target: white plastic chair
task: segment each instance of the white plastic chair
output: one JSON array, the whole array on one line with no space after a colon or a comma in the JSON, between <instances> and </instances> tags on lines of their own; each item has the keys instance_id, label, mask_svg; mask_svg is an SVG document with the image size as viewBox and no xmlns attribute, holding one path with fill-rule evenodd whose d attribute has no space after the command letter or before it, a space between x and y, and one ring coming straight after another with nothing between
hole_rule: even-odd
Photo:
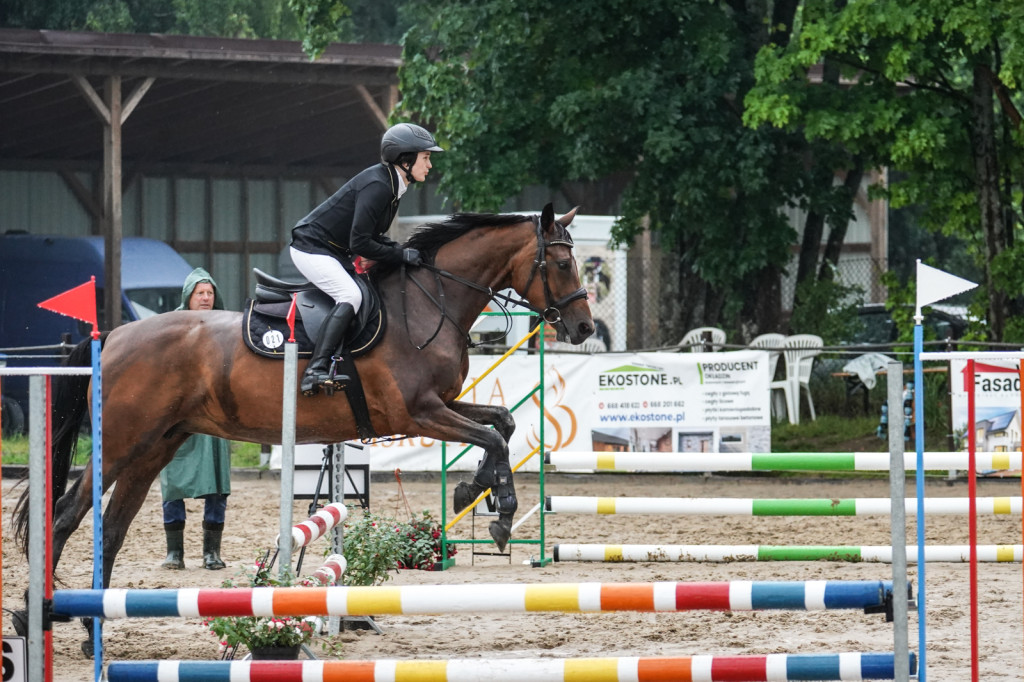
<instances>
[{"instance_id":1,"label":"white plastic chair","mask_svg":"<svg viewBox=\"0 0 1024 682\"><path fill-rule=\"evenodd\" d=\"M722 350L722 346L726 341L726 334L723 329L712 327L698 327L687 332L679 343L680 351L687 348L692 352L704 352L704 348L701 344L703 340L703 334L710 331L712 342L712 351L718 351Z\"/></svg>"},{"instance_id":2,"label":"white plastic chair","mask_svg":"<svg viewBox=\"0 0 1024 682\"><path fill-rule=\"evenodd\" d=\"M772 390L780 390L784 392L789 423L798 425L800 416L800 402L801 388L805 393L812 421L816 416L809 386L809 382L815 357L820 354L823 344L821 337L809 334L799 334L786 337L783 344L783 352L785 356L785 378L770 384Z\"/></svg>"},{"instance_id":3,"label":"white plastic chair","mask_svg":"<svg viewBox=\"0 0 1024 682\"><path fill-rule=\"evenodd\" d=\"M756 337L750 342L749 347L754 349L769 350L769 380L774 381L779 358L782 353L781 349L786 338L783 334L777 333L765 333Z\"/></svg>"},{"instance_id":4,"label":"white plastic chair","mask_svg":"<svg viewBox=\"0 0 1024 682\"><path fill-rule=\"evenodd\" d=\"M581 345L577 347L578 351L589 353L603 353L608 351L608 348L604 341L598 338L591 337L584 340Z\"/></svg>"}]
</instances>

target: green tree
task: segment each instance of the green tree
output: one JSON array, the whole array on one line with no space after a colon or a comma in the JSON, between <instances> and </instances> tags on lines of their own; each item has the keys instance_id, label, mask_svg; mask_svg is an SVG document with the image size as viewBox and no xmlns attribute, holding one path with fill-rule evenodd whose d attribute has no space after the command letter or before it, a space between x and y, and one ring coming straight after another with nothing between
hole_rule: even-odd
<instances>
[{"instance_id":1,"label":"green tree","mask_svg":"<svg viewBox=\"0 0 1024 682\"><path fill-rule=\"evenodd\" d=\"M410 23L403 10L403 0L1 0L0 5L0 26L15 28L112 32L174 33L245 38L264 38L302 40L305 50L313 59L333 41L398 43Z\"/></svg>"},{"instance_id":2,"label":"green tree","mask_svg":"<svg viewBox=\"0 0 1024 682\"><path fill-rule=\"evenodd\" d=\"M1020 81L1024 71L1024 4L973 0L880 0L850 3L804 0L794 41L766 46L758 58L757 85L747 97L746 121L755 127L767 122L787 131L801 131L809 141L838 142L871 165L893 167L902 173L884 190L893 207L919 206L919 221L938 233L960 236L984 273L983 314L992 340L1024 339L1024 270L1021 266L1021 202L1024 197L1021 149ZM808 88L808 78L823 66L834 69L842 79L836 88Z\"/></svg>"},{"instance_id":3,"label":"green tree","mask_svg":"<svg viewBox=\"0 0 1024 682\"><path fill-rule=\"evenodd\" d=\"M416 118L435 127L454 153L442 157L442 188L459 208L493 210L524 187L536 183L565 189L566 181L618 178L622 186L621 220L616 227L616 239L627 243L649 227L675 268L663 291L665 342L676 342L684 329L709 322L734 327L752 323L748 331L779 329L781 305L780 278L796 236L782 210L792 203L830 215L849 216L850 197L833 190L833 171L850 166L845 150L818 142L814 157L799 130L745 127L741 103L754 82L754 58L770 37L767 3L655 0L639 3L616 0L486 0L438 2L414 1L426 18L405 35L399 118Z\"/></svg>"}]
</instances>

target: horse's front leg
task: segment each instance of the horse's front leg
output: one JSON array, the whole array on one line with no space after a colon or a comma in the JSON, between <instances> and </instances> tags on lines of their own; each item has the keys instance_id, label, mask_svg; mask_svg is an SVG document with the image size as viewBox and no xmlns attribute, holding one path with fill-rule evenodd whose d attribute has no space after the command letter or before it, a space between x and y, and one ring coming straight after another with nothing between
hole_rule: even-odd
<instances>
[{"instance_id":1,"label":"horse's front leg","mask_svg":"<svg viewBox=\"0 0 1024 682\"><path fill-rule=\"evenodd\" d=\"M488 450L480 463L472 483L460 482L456 487L454 495L454 509L458 512L470 505L481 494L490 487L496 499L500 523L507 512L508 535L510 534L511 518L517 508L517 501L514 488L513 475L508 457L507 444L515 428L515 423L509 411L505 407L455 402L449 405L450 409L477 423L492 426L502 437L506 444L505 449L499 453Z\"/></svg>"},{"instance_id":2,"label":"horse's front leg","mask_svg":"<svg viewBox=\"0 0 1024 682\"><path fill-rule=\"evenodd\" d=\"M467 442L482 447L485 453L471 483L461 482L455 489L453 503L456 513L466 508L487 489L491 489L497 503L498 519L490 524L489 531L499 550L503 551L511 536L512 521L518 506L509 457L507 441L515 429L515 423L507 408L469 403L453 402L430 413L429 421L417 416L417 421L423 426L432 429L431 434L424 430L422 435L432 435L443 440Z\"/></svg>"}]
</instances>

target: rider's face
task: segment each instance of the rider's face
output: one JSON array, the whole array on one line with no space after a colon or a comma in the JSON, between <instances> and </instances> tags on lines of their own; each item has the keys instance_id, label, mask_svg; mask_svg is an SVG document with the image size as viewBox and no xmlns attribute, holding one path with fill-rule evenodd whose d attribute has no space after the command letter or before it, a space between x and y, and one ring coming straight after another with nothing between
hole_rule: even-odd
<instances>
[{"instance_id":1,"label":"rider's face","mask_svg":"<svg viewBox=\"0 0 1024 682\"><path fill-rule=\"evenodd\" d=\"M424 182L432 166L430 158L432 153L428 151L418 152L416 161L412 167L410 173L417 182Z\"/></svg>"}]
</instances>

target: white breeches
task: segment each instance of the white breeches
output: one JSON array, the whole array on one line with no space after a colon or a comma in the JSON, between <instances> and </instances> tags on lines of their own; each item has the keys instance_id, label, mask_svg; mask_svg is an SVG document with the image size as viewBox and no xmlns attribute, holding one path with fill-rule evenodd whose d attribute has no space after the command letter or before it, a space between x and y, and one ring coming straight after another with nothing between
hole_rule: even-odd
<instances>
[{"instance_id":1,"label":"white breeches","mask_svg":"<svg viewBox=\"0 0 1024 682\"><path fill-rule=\"evenodd\" d=\"M338 303L350 303L355 311L359 311L362 301L360 289L351 276L338 260L331 256L316 254L310 254L290 247L290 254L293 262L298 270L312 283Z\"/></svg>"}]
</instances>

